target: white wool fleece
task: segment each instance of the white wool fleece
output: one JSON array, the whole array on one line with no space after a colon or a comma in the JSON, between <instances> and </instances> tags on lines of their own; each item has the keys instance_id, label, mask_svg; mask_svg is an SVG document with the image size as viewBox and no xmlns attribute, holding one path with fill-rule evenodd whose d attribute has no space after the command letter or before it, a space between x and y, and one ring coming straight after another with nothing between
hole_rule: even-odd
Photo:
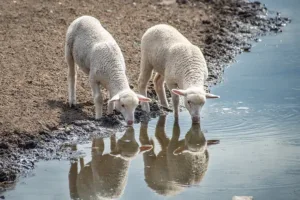
<instances>
[{"instance_id":1,"label":"white wool fleece","mask_svg":"<svg viewBox=\"0 0 300 200\"><path fill-rule=\"evenodd\" d=\"M172 98L175 116L178 116L179 99L178 95L185 96L185 106L189 111L194 121L199 121L200 111L206 100L206 98L219 98L219 96L206 93L204 89L204 84L208 76L208 71L205 59L200 49L194 45L177 30L173 27L165 24L161 24L149 28L142 37L141 48L141 64L139 82L139 93L146 96L146 85L149 80L153 70L156 72L154 79L155 90L162 105L168 107L168 103L166 99L164 88L164 81L172 92ZM149 104L144 104L142 109L149 111Z\"/></svg>"},{"instance_id":2,"label":"white wool fleece","mask_svg":"<svg viewBox=\"0 0 300 200\"><path fill-rule=\"evenodd\" d=\"M130 88L125 72L125 61L119 46L109 32L105 30L96 18L89 16L82 16L73 21L70 25L67 31L66 38L65 53L66 59L69 69L68 79L69 89L69 104L72 105L76 104L76 85L77 69L75 66L75 62L87 75L88 73L94 99L96 112L96 120L102 116L102 111L103 101L100 86L101 85L108 90L110 98L108 110L111 113L114 107L120 111L129 125L133 124L134 116L134 111L138 104L138 101L149 101L149 99L140 95L135 94Z\"/></svg>"}]
</instances>

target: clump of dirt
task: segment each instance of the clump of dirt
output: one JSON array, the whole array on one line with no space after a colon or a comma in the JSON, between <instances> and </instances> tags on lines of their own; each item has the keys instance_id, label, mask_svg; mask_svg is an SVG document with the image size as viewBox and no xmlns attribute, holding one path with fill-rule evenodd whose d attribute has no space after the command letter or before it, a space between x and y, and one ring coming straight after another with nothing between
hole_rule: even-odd
<instances>
[{"instance_id":1,"label":"clump of dirt","mask_svg":"<svg viewBox=\"0 0 300 200\"><path fill-rule=\"evenodd\" d=\"M127 73L132 89L136 90L140 56L140 38L147 29L155 24L166 23L175 27L193 43L201 48L208 64L209 76L205 87L218 83L221 79L226 64L232 62L236 54L251 51L251 41L259 42L259 37L269 32L280 33L285 25L291 21L278 13L270 11L260 2L250 2L242 0L179 0L175 1L131 0L120 1L92 0L85 2L80 0L52 1L23 0L19 1L0 1L0 66L0 100L0 194L4 187L15 182L19 174L34 168L34 163L40 159L58 159L70 157L71 153L68 148L64 148L68 143L84 141L96 135L106 137L122 128L124 122L122 116L118 113L103 117L99 122L92 119L94 111L90 89L88 82L83 74L79 72L77 91L79 105L70 109L66 102L67 87L67 69L64 59L64 40L67 27L76 17L86 14L94 16L100 20L104 26L116 39L124 54L127 66ZM146 114L139 107L135 112L136 123L155 117L163 112L158 103L154 101L151 105L151 114ZM149 83L148 96L157 101L156 93L153 88L153 83ZM170 93L166 91L169 98Z\"/></svg>"}]
</instances>

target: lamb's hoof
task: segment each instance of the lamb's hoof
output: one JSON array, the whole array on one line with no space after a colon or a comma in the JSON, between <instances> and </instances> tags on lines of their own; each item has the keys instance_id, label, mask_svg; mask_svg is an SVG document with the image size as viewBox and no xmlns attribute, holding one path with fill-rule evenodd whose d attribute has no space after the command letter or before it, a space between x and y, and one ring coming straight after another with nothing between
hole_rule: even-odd
<instances>
[{"instance_id":1,"label":"lamb's hoof","mask_svg":"<svg viewBox=\"0 0 300 200\"><path fill-rule=\"evenodd\" d=\"M101 117L95 117L94 120L96 121L100 121Z\"/></svg>"},{"instance_id":2,"label":"lamb's hoof","mask_svg":"<svg viewBox=\"0 0 300 200\"><path fill-rule=\"evenodd\" d=\"M76 104L73 103L69 103L69 107L72 108L76 108Z\"/></svg>"},{"instance_id":3,"label":"lamb's hoof","mask_svg":"<svg viewBox=\"0 0 300 200\"><path fill-rule=\"evenodd\" d=\"M149 113L150 113L150 107L149 103L143 102L141 104L141 109L146 112Z\"/></svg>"},{"instance_id":4,"label":"lamb's hoof","mask_svg":"<svg viewBox=\"0 0 300 200\"><path fill-rule=\"evenodd\" d=\"M68 103L70 108L75 108L77 103L76 100L71 99L70 98Z\"/></svg>"},{"instance_id":5,"label":"lamb's hoof","mask_svg":"<svg viewBox=\"0 0 300 200\"><path fill-rule=\"evenodd\" d=\"M147 113L150 113L150 107L149 109L145 108L142 108L142 112L143 111Z\"/></svg>"}]
</instances>

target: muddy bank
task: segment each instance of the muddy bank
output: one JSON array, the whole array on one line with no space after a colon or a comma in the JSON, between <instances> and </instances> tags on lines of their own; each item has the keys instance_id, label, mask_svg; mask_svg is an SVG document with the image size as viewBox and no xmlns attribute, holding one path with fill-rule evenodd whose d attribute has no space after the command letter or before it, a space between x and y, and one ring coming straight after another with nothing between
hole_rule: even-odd
<instances>
[{"instance_id":1,"label":"muddy bank","mask_svg":"<svg viewBox=\"0 0 300 200\"><path fill-rule=\"evenodd\" d=\"M58 127L54 130L42 131L35 135L24 133L14 132L13 134L9 133L3 135L3 139L0 143L0 194L8 188L13 188L18 176L21 175L26 176L28 172L33 169L35 164L38 160L67 159L77 158L80 156L80 152L75 152L71 150L71 146L74 144L89 142L93 137L108 137L126 129L126 124L122 115L118 112L114 110L114 114L104 116L99 120L94 120L92 117L85 120L76 120L69 124L65 124ZM147 121L160 115L165 113L165 111L161 110L156 103L152 103L151 107L151 111L148 115L146 112L142 111L140 105L135 112L135 123L139 123L142 121Z\"/></svg>"},{"instance_id":2,"label":"muddy bank","mask_svg":"<svg viewBox=\"0 0 300 200\"><path fill-rule=\"evenodd\" d=\"M54 65L64 65L62 47L66 27L77 15L88 14L101 18L113 34L119 42L123 50L128 68L128 75L133 88L136 89L136 80L138 75L139 51L139 40L144 31L149 27L158 23L168 23L176 27L194 43L200 46L208 63L209 75L207 86L218 83L221 79L225 66L233 60L236 54L246 51L251 51L251 41L259 41L259 37L269 32L280 33L282 29L290 20L281 16L275 12L269 12L265 6L258 2L249 3L241 0L219 0L181 1L168 5L164 5L148 1L127 1L123 3L111 1L103 2L92 1L84 6L75 2L73 7L68 6L68 1L62 5L58 2L41 4L37 3L31 8L33 0L21 2L13 7L15 3L7 4L6 11L0 13L1 25L6 32L1 32L0 38L3 42L1 57L5 58L0 61L4 69L0 72L1 82L1 103L0 134L0 194L3 187L14 183L20 173L24 174L34 167L34 163L40 159L62 159L74 156L67 146L71 142L83 142L95 136L108 136L123 127L121 115L108 116L99 121L92 120L93 104L86 98L91 96L89 87L82 75L79 79L79 104L77 108L70 109L66 104L65 99L66 70L61 73L61 66L52 66L54 62L58 62ZM16 37L21 33L10 30L17 23L24 24L16 30L20 32L25 27L28 32L23 32L28 40L21 50L17 48ZM136 114L137 122L159 115L158 105L153 104L151 116L146 115L139 109ZM20 74L24 72L19 69L21 62L29 63L34 67L47 65L39 68L41 74L34 74L36 69L29 68L24 78ZM35 44L43 43L47 56L31 54L30 48L36 48ZM121 24L113 13L116 9L125 16ZM28 30L41 31L36 39L30 38ZM33 18L38 17L43 23L33 25L29 16L33 14ZM156 99L156 95L150 83L148 93L149 97ZM18 86L11 83L14 77L20 75ZM9 64L16 66L14 74L8 71ZM43 29L43 24L59 24L56 26L51 26ZM100 15L96 15L96 9L106 11ZM15 110L20 107L27 108L19 113ZM111 17L116 20L116 24L109 23ZM29 60L25 61L18 56L24 56ZM53 44L48 42L44 42L53 39ZM11 34L11 38L7 36L7 32ZM55 29L54 39L52 33ZM5 6L0 3L1 8ZM41 78L36 80L36 76ZM27 92L32 96L27 96ZM52 94L57 91L57 95ZM17 59L13 61L9 59Z\"/></svg>"}]
</instances>

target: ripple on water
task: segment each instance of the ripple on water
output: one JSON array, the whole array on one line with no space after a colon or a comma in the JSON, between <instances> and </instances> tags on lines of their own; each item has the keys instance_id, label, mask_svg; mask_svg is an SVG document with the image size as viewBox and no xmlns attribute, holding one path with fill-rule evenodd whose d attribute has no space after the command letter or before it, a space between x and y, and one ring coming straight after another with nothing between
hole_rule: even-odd
<instances>
[{"instance_id":1,"label":"ripple on water","mask_svg":"<svg viewBox=\"0 0 300 200\"><path fill-rule=\"evenodd\" d=\"M244 140L251 141L260 140L261 138L272 137L276 136L277 139L282 138L288 139L289 138L293 138L300 128L299 118L300 114L300 110L299 105L294 104L278 105L263 105L262 108L254 108L246 106L236 106L242 103L238 102L231 105L217 104L212 105L205 115L205 121L202 125L211 133L218 134L222 138L230 139L232 141L237 140L239 141Z\"/></svg>"},{"instance_id":2,"label":"ripple on water","mask_svg":"<svg viewBox=\"0 0 300 200\"><path fill-rule=\"evenodd\" d=\"M247 107L238 107L235 109L240 110L249 110L249 108Z\"/></svg>"}]
</instances>

